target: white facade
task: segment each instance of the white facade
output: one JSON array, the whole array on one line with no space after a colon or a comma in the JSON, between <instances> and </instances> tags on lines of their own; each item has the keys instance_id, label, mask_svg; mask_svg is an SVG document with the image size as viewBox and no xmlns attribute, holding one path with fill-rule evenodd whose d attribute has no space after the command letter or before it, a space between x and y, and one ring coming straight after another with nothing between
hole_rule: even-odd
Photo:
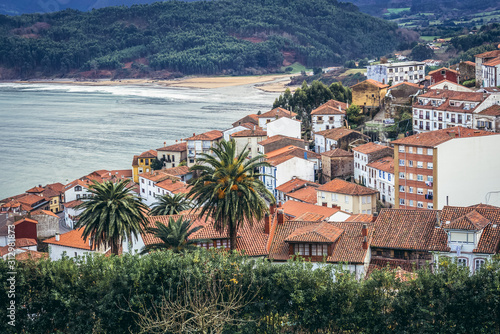
<instances>
[{"instance_id":1,"label":"white facade","mask_svg":"<svg viewBox=\"0 0 500 334\"><path fill-rule=\"evenodd\" d=\"M342 222L347 220L352 215L346 212L340 210L328 218L328 221L333 222Z\"/></svg>"},{"instance_id":2,"label":"white facade","mask_svg":"<svg viewBox=\"0 0 500 334\"><path fill-rule=\"evenodd\" d=\"M482 87L496 87L500 85L500 63L496 65L488 65L482 64L482 77L483 75L482 83Z\"/></svg>"},{"instance_id":3,"label":"white facade","mask_svg":"<svg viewBox=\"0 0 500 334\"><path fill-rule=\"evenodd\" d=\"M76 217L81 213L83 212L83 209L77 210L74 208L64 207L64 217L65 225L70 228L73 229L76 222L75 217Z\"/></svg>"},{"instance_id":4,"label":"white facade","mask_svg":"<svg viewBox=\"0 0 500 334\"><path fill-rule=\"evenodd\" d=\"M315 175L314 162L297 157L293 157L276 166L266 167L261 167L260 172L268 175L259 177L268 190L276 197L278 195L275 188L286 182L291 180L294 176L304 180L314 182Z\"/></svg>"},{"instance_id":5,"label":"white facade","mask_svg":"<svg viewBox=\"0 0 500 334\"><path fill-rule=\"evenodd\" d=\"M445 89L453 91L472 92L474 92L474 90L464 86L457 83L452 82L448 80L444 80L440 82L428 87L430 89Z\"/></svg>"},{"instance_id":6,"label":"white facade","mask_svg":"<svg viewBox=\"0 0 500 334\"><path fill-rule=\"evenodd\" d=\"M434 172L436 176L435 180L437 181L434 194L437 198L437 205L434 209L441 210L445 205L456 206L468 206L480 203L485 203L489 198L488 204L500 206L500 194L496 193L488 194L490 192L498 192L500 189L500 179L499 175L500 167L500 154L498 154L498 147L500 147L500 135L487 136L456 138L443 143L437 146L437 167Z\"/></svg>"},{"instance_id":7,"label":"white facade","mask_svg":"<svg viewBox=\"0 0 500 334\"><path fill-rule=\"evenodd\" d=\"M231 134L245 130L247 130L250 128L240 125L239 125L232 128L222 131L223 133L223 137L225 141L230 141L231 137L230 136Z\"/></svg>"},{"instance_id":8,"label":"white facade","mask_svg":"<svg viewBox=\"0 0 500 334\"><path fill-rule=\"evenodd\" d=\"M70 188L65 190L64 195L65 202L70 202L76 200L78 200L90 197L91 193L89 191L86 187L79 184L76 184L76 185Z\"/></svg>"},{"instance_id":9,"label":"white facade","mask_svg":"<svg viewBox=\"0 0 500 334\"><path fill-rule=\"evenodd\" d=\"M380 199L383 203L387 203L393 206L395 205L394 177L394 174L371 167L367 165L368 177L367 187L379 191L380 195Z\"/></svg>"},{"instance_id":10,"label":"white facade","mask_svg":"<svg viewBox=\"0 0 500 334\"><path fill-rule=\"evenodd\" d=\"M315 144L315 152L320 154L321 153L332 150L336 148L338 148L338 141L333 139L327 138L325 136L317 134L314 134Z\"/></svg>"},{"instance_id":11,"label":"white facade","mask_svg":"<svg viewBox=\"0 0 500 334\"><path fill-rule=\"evenodd\" d=\"M162 181L153 181L143 176L139 175L140 196L142 200L146 205L150 207L152 205L157 201L157 197L159 197L167 194L173 196L174 194L170 191L157 185L166 179L159 179ZM186 184L184 182L180 181L175 181L181 183Z\"/></svg>"},{"instance_id":12,"label":"white facade","mask_svg":"<svg viewBox=\"0 0 500 334\"><path fill-rule=\"evenodd\" d=\"M402 62L400 63L391 63L372 65L367 67L367 78L386 84L392 82L393 85L405 81L415 83L424 80L425 74L425 62Z\"/></svg>"},{"instance_id":13,"label":"white facade","mask_svg":"<svg viewBox=\"0 0 500 334\"><path fill-rule=\"evenodd\" d=\"M367 154L359 153L361 152L355 152L354 150L354 178L358 183L363 185L366 186L368 185L368 175L367 166L365 166L369 163L369 159Z\"/></svg>"},{"instance_id":14,"label":"white facade","mask_svg":"<svg viewBox=\"0 0 500 334\"><path fill-rule=\"evenodd\" d=\"M276 119L267 123L267 136L270 137L277 135L283 135L289 137L301 139L301 122L297 120L284 117L280 118Z\"/></svg>"},{"instance_id":15,"label":"white facade","mask_svg":"<svg viewBox=\"0 0 500 334\"><path fill-rule=\"evenodd\" d=\"M49 256L52 261L56 261L62 259L63 255L65 255L68 257L72 258L83 257L89 254L95 253L95 251L76 248L65 246L50 244L48 244L48 248Z\"/></svg>"},{"instance_id":16,"label":"white facade","mask_svg":"<svg viewBox=\"0 0 500 334\"><path fill-rule=\"evenodd\" d=\"M233 139L235 140L236 146L236 153L237 155L241 154L246 145L247 150L250 150L250 155L249 153L248 158L251 158L258 155L259 153L259 147L258 142L259 142L264 140L268 138L266 136L262 136L256 137L257 136L254 136L250 137L234 137Z\"/></svg>"},{"instance_id":17,"label":"white facade","mask_svg":"<svg viewBox=\"0 0 500 334\"><path fill-rule=\"evenodd\" d=\"M133 239L130 243L128 239L123 240L122 245L122 252L125 253L135 254L141 252L145 246L145 244L143 240L142 235L138 235L138 237Z\"/></svg>"},{"instance_id":18,"label":"white facade","mask_svg":"<svg viewBox=\"0 0 500 334\"><path fill-rule=\"evenodd\" d=\"M336 114L334 115L312 115L312 129L314 133L321 131L330 129L335 128L343 127L344 123L345 115L343 114Z\"/></svg>"}]
</instances>

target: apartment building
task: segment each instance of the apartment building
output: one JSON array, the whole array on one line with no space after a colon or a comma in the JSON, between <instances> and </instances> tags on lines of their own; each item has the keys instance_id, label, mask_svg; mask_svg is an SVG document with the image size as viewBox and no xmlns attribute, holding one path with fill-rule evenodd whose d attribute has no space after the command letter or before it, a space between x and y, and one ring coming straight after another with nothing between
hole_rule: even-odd
<instances>
[{"instance_id":1,"label":"apartment building","mask_svg":"<svg viewBox=\"0 0 500 334\"><path fill-rule=\"evenodd\" d=\"M367 78L386 84L390 82L393 84L406 81L408 82L417 83L425 79L425 63L423 62L410 61L410 62L391 63L372 65L367 67Z\"/></svg>"}]
</instances>

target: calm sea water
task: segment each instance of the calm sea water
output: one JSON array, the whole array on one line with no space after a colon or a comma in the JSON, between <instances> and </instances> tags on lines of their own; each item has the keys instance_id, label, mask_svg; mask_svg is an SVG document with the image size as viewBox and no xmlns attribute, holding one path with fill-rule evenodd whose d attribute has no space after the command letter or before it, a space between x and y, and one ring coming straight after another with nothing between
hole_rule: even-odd
<instances>
[{"instance_id":1,"label":"calm sea water","mask_svg":"<svg viewBox=\"0 0 500 334\"><path fill-rule=\"evenodd\" d=\"M104 86L100 87L54 84L0 84L0 199L21 193L36 185L57 182L66 183L98 169L130 169L133 156L146 150L162 147L164 142L171 145L178 139L215 129L223 130L229 128L233 122L247 114L268 111L279 94L262 92L251 85L212 89L198 89L133 86Z\"/></svg>"}]
</instances>

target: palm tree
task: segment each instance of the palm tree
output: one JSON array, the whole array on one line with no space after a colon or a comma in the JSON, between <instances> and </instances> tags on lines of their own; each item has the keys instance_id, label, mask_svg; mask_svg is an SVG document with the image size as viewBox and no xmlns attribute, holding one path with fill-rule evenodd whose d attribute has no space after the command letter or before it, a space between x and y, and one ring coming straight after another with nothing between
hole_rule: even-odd
<instances>
[{"instance_id":1,"label":"palm tree","mask_svg":"<svg viewBox=\"0 0 500 334\"><path fill-rule=\"evenodd\" d=\"M169 217L168 226L158 221L156 223L156 227L150 227L146 228L146 231L154 235L154 237L161 239L162 242L146 245L143 250L142 254L148 253L152 250L171 249L175 252L180 252L197 248L196 243L200 241L188 240L188 237L202 228L204 226L198 226L191 229L192 223L189 219L184 220L180 215L176 221L173 217Z\"/></svg>"},{"instance_id":2,"label":"palm tree","mask_svg":"<svg viewBox=\"0 0 500 334\"><path fill-rule=\"evenodd\" d=\"M191 206L190 201L186 198L184 194L180 193L172 196L168 194L161 196L153 205L150 214L151 216L172 215L176 215L185 210L189 209Z\"/></svg>"},{"instance_id":3,"label":"palm tree","mask_svg":"<svg viewBox=\"0 0 500 334\"><path fill-rule=\"evenodd\" d=\"M108 181L101 183L94 181L89 187L90 197L85 199L83 203L77 206L77 209L83 209L83 211L78 217L79 219L75 227L84 227L82 235L85 241L89 238L93 241L94 248L102 244L102 245L111 247L111 252L117 255L119 250L119 246L124 238L131 240L132 236L136 238L138 234L142 232L147 223L145 213L148 209L138 196L128 186L131 180L126 180L115 183Z\"/></svg>"},{"instance_id":4,"label":"palm tree","mask_svg":"<svg viewBox=\"0 0 500 334\"><path fill-rule=\"evenodd\" d=\"M230 236L230 246L232 250L236 248L236 238L238 229L242 227L244 223L252 224L263 219L264 215L268 210L266 199L273 204L275 201L274 197L259 179L262 174L257 172L259 167L270 165L262 160L264 156L260 155L247 159L249 152L245 147L240 155L236 157L236 145L234 140L228 141L223 140L210 149L215 155L201 154L197 164L193 166L191 170L200 172L200 177L191 181L192 187L188 195L195 202L199 217L212 218L216 228L220 233L227 228Z\"/></svg>"}]
</instances>

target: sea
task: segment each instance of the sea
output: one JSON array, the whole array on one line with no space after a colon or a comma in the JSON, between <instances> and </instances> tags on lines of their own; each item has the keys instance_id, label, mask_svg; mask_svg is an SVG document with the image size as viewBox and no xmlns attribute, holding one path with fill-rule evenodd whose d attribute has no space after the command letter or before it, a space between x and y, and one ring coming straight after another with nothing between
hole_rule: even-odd
<instances>
[{"instance_id":1,"label":"sea","mask_svg":"<svg viewBox=\"0 0 500 334\"><path fill-rule=\"evenodd\" d=\"M253 84L230 87L207 89L125 85L117 86L88 86L72 84L12 83L0 83L0 199L22 193L34 186L57 182L65 184L96 170L131 169L133 155L149 150L172 144L183 138L215 129L222 130L230 128L232 123L248 114L268 111L279 94L261 91Z\"/></svg>"}]
</instances>

